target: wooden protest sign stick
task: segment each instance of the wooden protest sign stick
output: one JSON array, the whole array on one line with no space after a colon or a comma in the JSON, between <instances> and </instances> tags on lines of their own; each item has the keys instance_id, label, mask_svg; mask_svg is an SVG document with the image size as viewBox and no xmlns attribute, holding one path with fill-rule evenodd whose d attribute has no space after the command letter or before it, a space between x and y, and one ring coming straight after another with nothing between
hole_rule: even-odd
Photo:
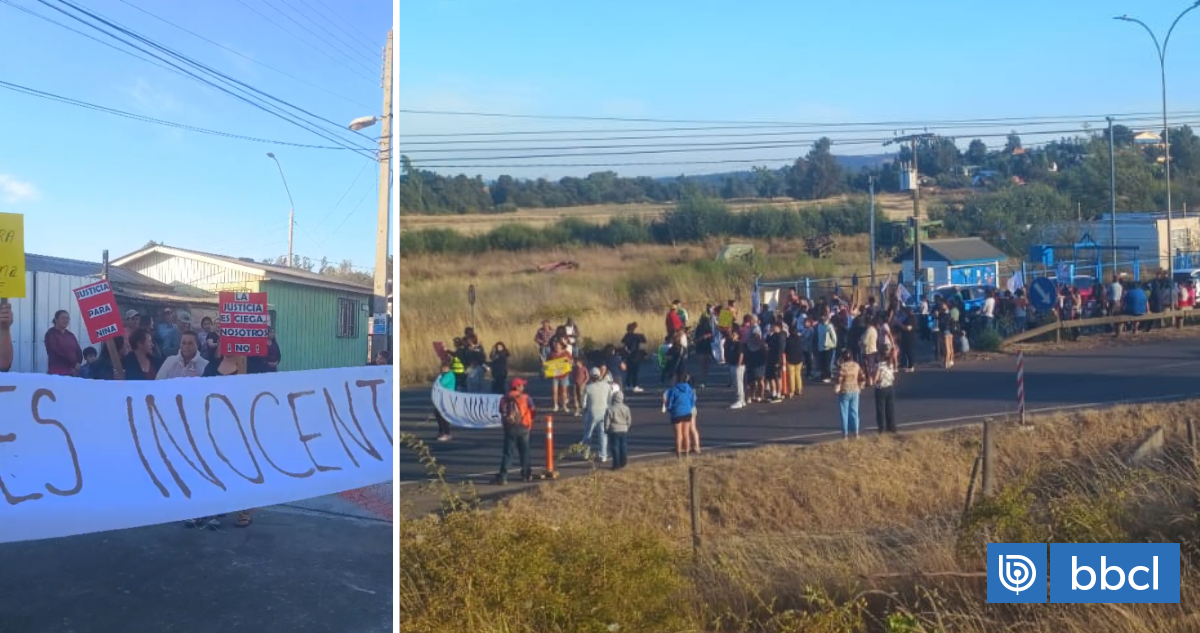
<instances>
[{"instance_id":1,"label":"wooden protest sign stick","mask_svg":"<svg viewBox=\"0 0 1200 633\"><path fill-rule=\"evenodd\" d=\"M105 341L105 345L109 357L113 367L114 380L125 380L125 374L122 361L114 339L109 339Z\"/></svg>"}]
</instances>

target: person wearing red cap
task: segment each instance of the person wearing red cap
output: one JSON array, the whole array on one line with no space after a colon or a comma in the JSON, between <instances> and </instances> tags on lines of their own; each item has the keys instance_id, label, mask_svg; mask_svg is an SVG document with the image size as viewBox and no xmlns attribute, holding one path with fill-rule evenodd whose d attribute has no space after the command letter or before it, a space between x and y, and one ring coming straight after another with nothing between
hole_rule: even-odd
<instances>
[{"instance_id":1,"label":"person wearing red cap","mask_svg":"<svg viewBox=\"0 0 1200 633\"><path fill-rule=\"evenodd\" d=\"M500 410L504 434L504 444L499 472L493 483L499 485L507 484L507 472L514 448L519 455L522 481L532 482L532 471L529 451L530 433L536 409L532 399L525 391L526 381L521 378L512 378L510 391L501 399Z\"/></svg>"}]
</instances>

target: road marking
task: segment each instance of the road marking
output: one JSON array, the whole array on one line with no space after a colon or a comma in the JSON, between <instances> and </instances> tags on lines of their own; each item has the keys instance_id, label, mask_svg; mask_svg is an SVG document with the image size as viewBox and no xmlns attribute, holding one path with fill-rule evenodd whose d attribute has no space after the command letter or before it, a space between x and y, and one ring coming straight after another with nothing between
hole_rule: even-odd
<instances>
[{"instance_id":1,"label":"road marking","mask_svg":"<svg viewBox=\"0 0 1200 633\"><path fill-rule=\"evenodd\" d=\"M1179 400L1200 396L1200 393L1181 393L1175 394L1066 405L1045 407L1027 410L1027 414L1056 412L1130 404ZM715 445L707 448L707 451L762 446L798 440L841 434L841 430L830 430L762 440L755 440ZM991 417L999 417L1011 415L1013 411L1003 411L900 423L898 427L914 427L980 420ZM674 451L658 451L628 456L630 460L651 457L674 455ZM494 470L455 477L457 481L475 479L497 474ZM433 480L411 480L397 482L400 486L432 483ZM562 469L591 466L590 463L562 464Z\"/></svg>"}]
</instances>

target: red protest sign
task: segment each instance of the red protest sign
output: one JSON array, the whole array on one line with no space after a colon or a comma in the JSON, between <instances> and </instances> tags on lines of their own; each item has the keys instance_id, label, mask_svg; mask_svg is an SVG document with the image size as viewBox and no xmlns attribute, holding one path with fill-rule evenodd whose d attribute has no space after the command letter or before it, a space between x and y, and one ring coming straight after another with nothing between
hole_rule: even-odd
<instances>
[{"instance_id":1,"label":"red protest sign","mask_svg":"<svg viewBox=\"0 0 1200 633\"><path fill-rule=\"evenodd\" d=\"M122 322L113 292L107 280L103 280L74 290L75 294L89 339L94 343L103 342L121 335L124 330Z\"/></svg>"},{"instance_id":2,"label":"red protest sign","mask_svg":"<svg viewBox=\"0 0 1200 633\"><path fill-rule=\"evenodd\" d=\"M222 355L261 356L267 355L269 345L268 330L270 323L267 300L267 293L219 292L219 345Z\"/></svg>"}]
</instances>

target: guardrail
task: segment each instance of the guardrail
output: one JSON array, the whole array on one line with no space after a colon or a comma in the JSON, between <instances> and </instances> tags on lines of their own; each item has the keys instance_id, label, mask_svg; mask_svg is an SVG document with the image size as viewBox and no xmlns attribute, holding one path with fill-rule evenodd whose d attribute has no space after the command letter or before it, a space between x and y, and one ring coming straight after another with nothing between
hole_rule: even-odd
<instances>
[{"instance_id":1,"label":"guardrail","mask_svg":"<svg viewBox=\"0 0 1200 633\"><path fill-rule=\"evenodd\" d=\"M1172 310L1160 312L1149 312L1143 316L1121 315L1070 320L1064 321L1055 316L1056 320L1011 336L1001 341L1001 348L1014 344L1029 341L1050 334L1054 334L1056 343L1060 342L1065 331L1094 327L1117 326L1118 333L1124 324L1152 321L1171 321L1174 328L1181 328L1188 319L1200 320L1200 311L1188 309L1186 310Z\"/></svg>"}]
</instances>

